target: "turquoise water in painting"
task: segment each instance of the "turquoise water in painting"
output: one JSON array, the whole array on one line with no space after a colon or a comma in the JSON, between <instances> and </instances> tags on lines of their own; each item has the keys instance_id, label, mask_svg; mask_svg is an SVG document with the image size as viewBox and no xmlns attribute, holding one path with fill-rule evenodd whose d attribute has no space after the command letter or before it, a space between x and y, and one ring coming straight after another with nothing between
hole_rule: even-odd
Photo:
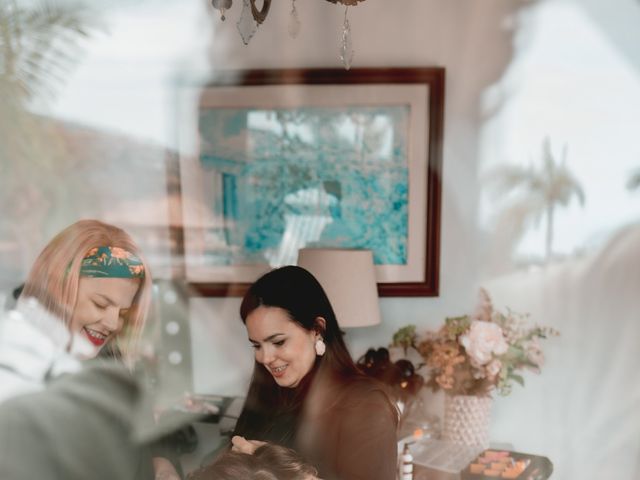
<instances>
[{"instance_id":1,"label":"turquoise water in painting","mask_svg":"<svg viewBox=\"0 0 640 480\"><path fill-rule=\"evenodd\" d=\"M408 226L408 160L407 143L409 119L409 105L374 107L274 109L270 110L214 108L200 111L199 130L201 140L200 161L209 183L203 187L212 190L211 210L224 223L207 234L213 240L206 254L209 263L221 265L268 263L273 266L295 263L298 249L307 246L364 248L372 250L376 264L406 265Z\"/></svg>"}]
</instances>

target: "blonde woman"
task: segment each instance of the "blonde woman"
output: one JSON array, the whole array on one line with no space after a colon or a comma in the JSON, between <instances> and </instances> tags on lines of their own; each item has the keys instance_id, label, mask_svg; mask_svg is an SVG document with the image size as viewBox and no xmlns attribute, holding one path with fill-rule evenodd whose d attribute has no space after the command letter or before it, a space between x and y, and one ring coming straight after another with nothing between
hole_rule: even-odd
<instances>
[{"instance_id":1,"label":"blonde woman","mask_svg":"<svg viewBox=\"0 0 640 480\"><path fill-rule=\"evenodd\" d=\"M84 336L98 351L108 345L114 354L121 355L125 363L131 363L136 354L136 350L148 309L151 293L151 277L138 247L129 235L122 229L94 220L81 220L63 230L46 246L35 262L27 279L21 297L32 297L38 300L45 308L64 322L73 334Z\"/></svg>"},{"instance_id":2,"label":"blonde woman","mask_svg":"<svg viewBox=\"0 0 640 480\"><path fill-rule=\"evenodd\" d=\"M26 281L16 310L7 314L0 322L0 400L21 393L40 389L59 370L78 370L73 366L74 360L94 357L100 353L120 359L129 366L133 365L150 302L151 290L151 276L137 246L128 234L121 229L95 220L81 220L66 228L50 241L35 261Z\"/></svg>"},{"instance_id":3,"label":"blonde woman","mask_svg":"<svg viewBox=\"0 0 640 480\"><path fill-rule=\"evenodd\" d=\"M44 389L49 379L64 373L80 372L81 368L79 360L105 355L120 360L132 369L138 354L139 342L151 300L152 279L139 248L125 230L94 220L81 220L66 228L50 241L35 261L18 301L17 309L0 320L0 402L16 395ZM162 457L153 457L155 478L171 480L180 478L170 461ZM103 410L95 410L94 416L106 414ZM112 402L123 401L115 396Z\"/></svg>"}]
</instances>

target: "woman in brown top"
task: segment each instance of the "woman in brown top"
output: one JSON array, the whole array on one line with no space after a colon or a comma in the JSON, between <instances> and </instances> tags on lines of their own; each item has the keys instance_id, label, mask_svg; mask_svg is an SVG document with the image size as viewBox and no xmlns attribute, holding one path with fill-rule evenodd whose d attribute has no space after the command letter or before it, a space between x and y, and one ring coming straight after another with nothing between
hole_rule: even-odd
<instances>
[{"instance_id":1,"label":"woman in brown top","mask_svg":"<svg viewBox=\"0 0 640 480\"><path fill-rule=\"evenodd\" d=\"M332 307L324 291L316 279L302 267L288 266L267 273L253 284L242 301L240 312L255 352L254 372L244 408L236 425L233 450L250 454L266 441L295 449L311 464L317 467L321 478L347 480L395 480L397 454L396 439L397 412L381 384L361 373L353 362L344 342Z\"/></svg>"}]
</instances>

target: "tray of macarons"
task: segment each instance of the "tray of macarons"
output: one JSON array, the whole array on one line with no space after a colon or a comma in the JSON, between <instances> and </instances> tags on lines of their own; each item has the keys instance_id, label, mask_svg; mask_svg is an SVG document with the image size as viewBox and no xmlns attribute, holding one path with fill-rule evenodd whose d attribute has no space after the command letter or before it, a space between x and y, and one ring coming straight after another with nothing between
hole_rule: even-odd
<instances>
[{"instance_id":1,"label":"tray of macarons","mask_svg":"<svg viewBox=\"0 0 640 480\"><path fill-rule=\"evenodd\" d=\"M461 473L461 479L466 480L484 480L507 479L530 480L543 480L548 479L551 475L553 470L553 466L550 460L546 457L510 451L489 449L484 451L475 458Z\"/></svg>"}]
</instances>

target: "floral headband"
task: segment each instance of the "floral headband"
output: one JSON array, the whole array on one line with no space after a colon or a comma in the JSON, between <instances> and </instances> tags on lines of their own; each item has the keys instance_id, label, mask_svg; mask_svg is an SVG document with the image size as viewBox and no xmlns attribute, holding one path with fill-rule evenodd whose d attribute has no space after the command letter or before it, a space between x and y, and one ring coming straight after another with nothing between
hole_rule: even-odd
<instances>
[{"instance_id":1,"label":"floral headband","mask_svg":"<svg viewBox=\"0 0 640 480\"><path fill-rule=\"evenodd\" d=\"M80 276L91 277L122 278L144 278L145 274L145 268L140 258L128 251L120 247L103 246L90 249L82 260L80 271Z\"/></svg>"}]
</instances>

